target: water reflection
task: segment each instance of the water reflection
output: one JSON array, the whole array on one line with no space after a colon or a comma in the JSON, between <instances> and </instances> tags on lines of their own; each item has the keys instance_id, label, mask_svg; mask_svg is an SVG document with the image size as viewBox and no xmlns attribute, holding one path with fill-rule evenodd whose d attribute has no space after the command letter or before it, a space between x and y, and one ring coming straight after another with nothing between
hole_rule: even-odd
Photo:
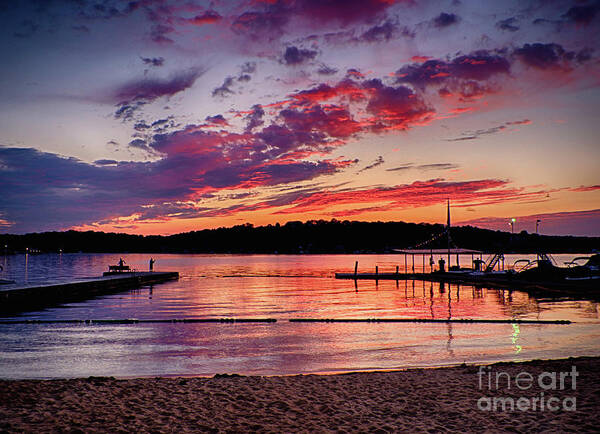
<instances>
[{"instance_id":1,"label":"water reflection","mask_svg":"<svg viewBox=\"0 0 600 434\"><path fill-rule=\"evenodd\" d=\"M275 324L223 324L51 325L0 325L0 377L20 378L30 376L64 377L96 375L133 376L173 375L212 375L218 372L236 372L250 374L285 374L440 365L467 362L562 357L578 355L600 355L600 319L598 303L584 300L559 301L539 299L518 291L500 290L453 284L416 281L347 281L332 279L334 271L343 271L353 264L355 257L348 255L314 256L154 255L156 270L179 271L181 280L21 315L17 318L47 320L80 319L266 318L277 318ZM118 255L62 255L5 256L4 261L13 279L22 281L26 276L32 282L98 275L118 259ZM459 318L569 320L577 322L569 326L492 324L392 324L360 323L310 324L288 323L287 318L412 318L455 319ZM399 257L392 255L359 257L364 267L394 270L399 265ZM133 268L146 269L150 255L127 255L126 260Z\"/></svg>"},{"instance_id":2,"label":"water reflection","mask_svg":"<svg viewBox=\"0 0 600 434\"><path fill-rule=\"evenodd\" d=\"M518 340L520 333L520 328L519 324L513 323L512 326L513 327L512 342L515 347L515 354L519 354L522 350L522 346L518 345Z\"/></svg>"}]
</instances>

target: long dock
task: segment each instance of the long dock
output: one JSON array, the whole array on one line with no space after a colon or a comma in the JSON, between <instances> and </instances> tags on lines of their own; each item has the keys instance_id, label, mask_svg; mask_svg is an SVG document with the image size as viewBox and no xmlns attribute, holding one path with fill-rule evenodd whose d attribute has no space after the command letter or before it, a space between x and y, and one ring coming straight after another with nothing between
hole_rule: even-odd
<instances>
[{"instance_id":1,"label":"long dock","mask_svg":"<svg viewBox=\"0 0 600 434\"><path fill-rule=\"evenodd\" d=\"M527 292L549 296L566 296L570 295L583 296L596 299L600 299L600 279L563 281L541 280L527 280L519 279L518 275L487 274L475 275L464 273L443 272L421 273L377 273L335 273L335 279L366 280L416 280L470 285L478 287L486 287L502 289L522 290Z\"/></svg>"},{"instance_id":2,"label":"long dock","mask_svg":"<svg viewBox=\"0 0 600 434\"><path fill-rule=\"evenodd\" d=\"M156 284L178 279L180 275L176 272L132 272L130 273L120 273L108 276L77 280L65 283L59 283L37 286L26 286L0 290L0 313L15 313L41 309L70 302L83 301L97 296L116 293L146 285Z\"/></svg>"}]
</instances>

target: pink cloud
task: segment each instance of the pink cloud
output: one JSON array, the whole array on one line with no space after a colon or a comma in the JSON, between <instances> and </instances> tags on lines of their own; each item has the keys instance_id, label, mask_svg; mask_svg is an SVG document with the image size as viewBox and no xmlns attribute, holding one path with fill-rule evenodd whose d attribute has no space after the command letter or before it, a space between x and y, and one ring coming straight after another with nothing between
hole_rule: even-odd
<instances>
[{"instance_id":1,"label":"pink cloud","mask_svg":"<svg viewBox=\"0 0 600 434\"><path fill-rule=\"evenodd\" d=\"M427 181L416 181L411 184L387 187L316 192L303 197L296 198L287 209L278 211L277 214L320 211L330 207L345 204L368 204L379 203L378 209L394 209L417 208L442 203L450 197L457 206L471 206L510 202L511 203L535 199L545 199L548 192L543 190L529 192L522 188L509 187L508 181L492 179L456 182L435 179ZM350 215L361 214L361 208L347 209Z\"/></svg>"}]
</instances>

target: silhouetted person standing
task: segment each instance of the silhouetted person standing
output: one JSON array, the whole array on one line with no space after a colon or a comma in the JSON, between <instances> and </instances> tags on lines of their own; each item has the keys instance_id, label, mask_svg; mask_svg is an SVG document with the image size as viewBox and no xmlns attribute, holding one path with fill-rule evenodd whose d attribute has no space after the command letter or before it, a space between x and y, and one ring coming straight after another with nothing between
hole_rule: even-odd
<instances>
[{"instance_id":1,"label":"silhouetted person standing","mask_svg":"<svg viewBox=\"0 0 600 434\"><path fill-rule=\"evenodd\" d=\"M153 266L155 262L156 261L152 258L150 258L149 263L149 271L152 272L153 270Z\"/></svg>"}]
</instances>

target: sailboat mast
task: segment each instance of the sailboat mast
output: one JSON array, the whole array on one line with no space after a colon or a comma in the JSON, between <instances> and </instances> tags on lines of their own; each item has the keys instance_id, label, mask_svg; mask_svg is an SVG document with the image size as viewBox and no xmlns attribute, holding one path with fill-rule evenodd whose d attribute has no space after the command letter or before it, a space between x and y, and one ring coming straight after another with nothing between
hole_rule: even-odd
<instances>
[{"instance_id":1,"label":"sailboat mast","mask_svg":"<svg viewBox=\"0 0 600 434\"><path fill-rule=\"evenodd\" d=\"M449 271L450 267L450 258L451 260L450 253L450 246L451 242L450 233L450 227L451 223L450 216L450 201L448 198L447 203L447 230L446 228L447 234L447 244L448 268Z\"/></svg>"}]
</instances>

